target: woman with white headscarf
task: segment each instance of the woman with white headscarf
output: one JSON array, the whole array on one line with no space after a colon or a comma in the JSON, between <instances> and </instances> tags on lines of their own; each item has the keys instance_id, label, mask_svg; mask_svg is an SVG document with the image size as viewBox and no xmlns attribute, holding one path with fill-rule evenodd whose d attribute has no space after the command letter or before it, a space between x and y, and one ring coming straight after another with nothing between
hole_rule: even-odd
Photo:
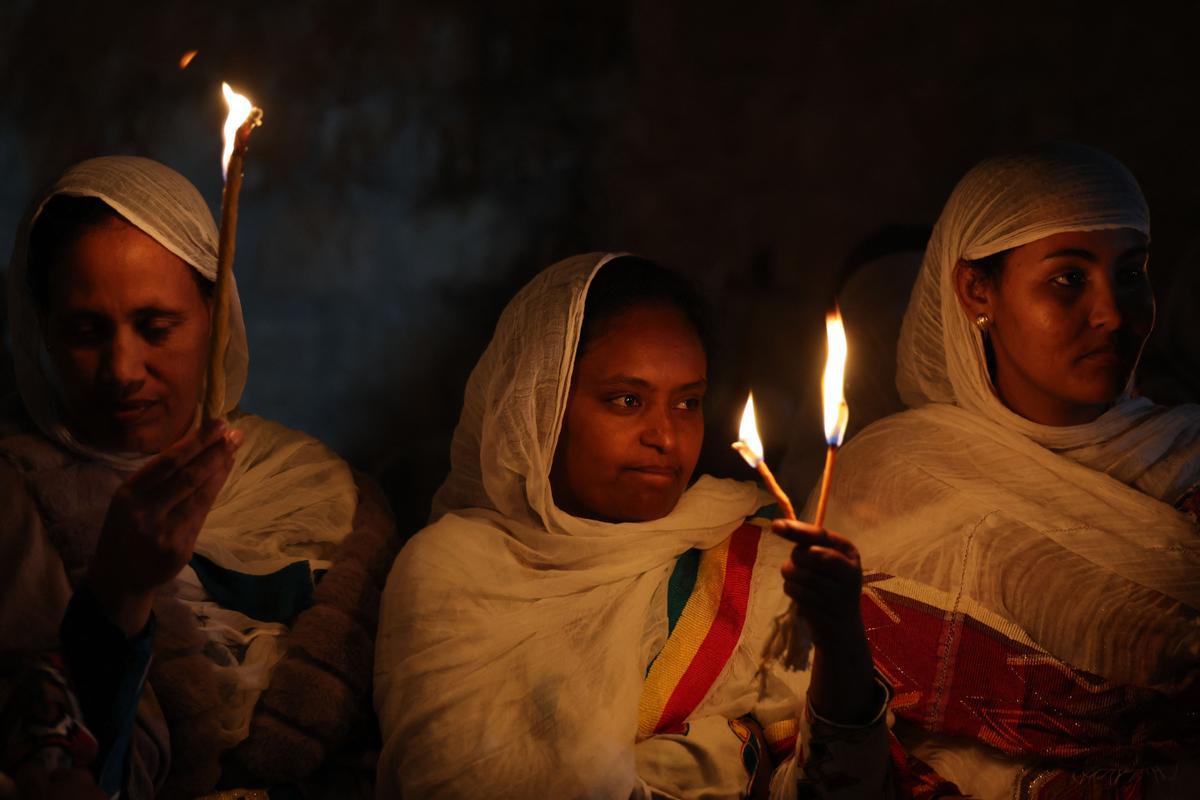
<instances>
[{"instance_id":1,"label":"woman with white headscarf","mask_svg":"<svg viewBox=\"0 0 1200 800\"><path fill-rule=\"evenodd\" d=\"M901 331L897 383L909 410L869 426L844 447L827 520L859 546L866 571L863 611L877 665L895 686L899 736L912 754L974 797L1193 797L1200 740L1200 541L1194 509L1200 472L1200 407L1163 408L1132 393L1134 369L1155 315L1147 274L1149 211L1134 177L1114 158L1087 147L1058 145L983 161L959 181L933 231Z\"/></svg>"},{"instance_id":2,"label":"woman with white headscarf","mask_svg":"<svg viewBox=\"0 0 1200 800\"><path fill-rule=\"evenodd\" d=\"M704 476L688 488L702 442L706 359L696 301L675 275L635 257L591 254L562 261L541 273L510 302L471 377L451 449L452 471L434 499L433 523L415 536L398 556L384 593L376 665L376 702L384 738L377 797L617 798L764 797L875 798L891 796L884 689L874 678L857 609L861 574L852 545L834 534L756 513L769 499L750 484ZM761 658L790 594L811 623L816 650L812 671L791 671Z\"/></svg>"},{"instance_id":3,"label":"woman with white headscarf","mask_svg":"<svg viewBox=\"0 0 1200 800\"><path fill-rule=\"evenodd\" d=\"M131 797L203 795L222 779L261 785L302 781L367 721L373 623L382 569L397 545L385 504L332 451L305 435L237 409L247 374L248 348L236 287L232 287L230 324L222 334L226 373L223 421L201 423L199 405L207 362L210 299L215 278L217 230L202 197L183 176L148 158L108 157L81 162L68 170L37 200L19 234L8 275L10 332L20 397L5 402L0 426L0 649L27 653L60 649L66 678L81 706L71 759L60 758L61 746L9 727L4 772L35 774L29 765L90 767L102 791ZM4 686L9 700L21 704L20 682Z\"/></svg>"}]
</instances>

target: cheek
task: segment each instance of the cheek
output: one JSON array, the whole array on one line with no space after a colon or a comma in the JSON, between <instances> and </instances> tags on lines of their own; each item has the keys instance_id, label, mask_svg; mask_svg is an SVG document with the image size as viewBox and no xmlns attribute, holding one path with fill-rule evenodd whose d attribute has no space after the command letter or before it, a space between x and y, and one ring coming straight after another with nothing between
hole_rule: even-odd
<instances>
[{"instance_id":1,"label":"cheek","mask_svg":"<svg viewBox=\"0 0 1200 800\"><path fill-rule=\"evenodd\" d=\"M80 388L93 384L96 380L99 371L100 361L99 353L95 349L73 348L51 346L50 358L62 386L69 393L76 393Z\"/></svg>"},{"instance_id":2,"label":"cheek","mask_svg":"<svg viewBox=\"0 0 1200 800\"><path fill-rule=\"evenodd\" d=\"M204 375L207 368L209 343L206 326L196 325L189 325L178 331L167 344L152 349L150 357L164 374L169 374L179 379L195 379Z\"/></svg>"},{"instance_id":3,"label":"cheek","mask_svg":"<svg viewBox=\"0 0 1200 800\"><path fill-rule=\"evenodd\" d=\"M1126 320L1130 332L1139 337L1145 338L1151 333L1154 327L1156 315L1156 306L1154 296L1150 291L1139 293L1121 305L1121 311Z\"/></svg>"},{"instance_id":4,"label":"cheek","mask_svg":"<svg viewBox=\"0 0 1200 800\"><path fill-rule=\"evenodd\" d=\"M702 450L705 430L703 415L697 415L680 426L680 444L681 460L689 478L694 471Z\"/></svg>"},{"instance_id":5,"label":"cheek","mask_svg":"<svg viewBox=\"0 0 1200 800\"><path fill-rule=\"evenodd\" d=\"M1071 352L1070 345L1086 332L1088 325L1087 315L1080 310L1057 303L1037 301L1030 303L1012 317L1006 331L1006 344L1011 352L1024 354L1030 362L1026 367L1033 367L1035 363L1051 364L1068 357Z\"/></svg>"},{"instance_id":6,"label":"cheek","mask_svg":"<svg viewBox=\"0 0 1200 800\"><path fill-rule=\"evenodd\" d=\"M620 424L613 424L617 418L602 414L589 414L573 421L570 448L571 459L576 472L599 478L607 475L615 470L626 447L628 435Z\"/></svg>"}]
</instances>

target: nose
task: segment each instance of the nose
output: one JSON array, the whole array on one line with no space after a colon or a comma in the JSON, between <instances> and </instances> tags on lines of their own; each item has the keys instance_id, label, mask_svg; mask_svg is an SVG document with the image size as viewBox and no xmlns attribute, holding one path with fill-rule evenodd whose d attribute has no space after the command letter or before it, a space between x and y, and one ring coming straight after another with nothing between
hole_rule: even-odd
<instances>
[{"instance_id":1,"label":"nose","mask_svg":"<svg viewBox=\"0 0 1200 800\"><path fill-rule=\"evenodd\" d=\"M101 378L106 382L118 388L122 396L134 393L141 387L146 375L146 367L145 354L139 338L133 330L126 326L118 326L108 344L101 366Z\"/></svg>"},{"instance_id":2,"label":"nose","mask_svg":"<svg viewBox=\"0 0 1200 800\"><path fill-rule=\"evenodd\" d=\"M1092 327L1112 331L1120 329L1124 321L1124 317L1113 280L1096 280L1093 285L1093 301L1089 316L1089 322Z\"/></svg>"},{"instance_id":3,"label":"nose","mask_svg":"<svg viewBox=\"0 0 1200 800\"><path fill-rule=\"evenodd\" d=\"M661 453L666 453L674 448L676 441L676 433L674 429L674 422L669 411L665 406L659 408L657 404L648 408L643 417L643 425L640 438L642 444Z\"/></svg>"}]
</instances>

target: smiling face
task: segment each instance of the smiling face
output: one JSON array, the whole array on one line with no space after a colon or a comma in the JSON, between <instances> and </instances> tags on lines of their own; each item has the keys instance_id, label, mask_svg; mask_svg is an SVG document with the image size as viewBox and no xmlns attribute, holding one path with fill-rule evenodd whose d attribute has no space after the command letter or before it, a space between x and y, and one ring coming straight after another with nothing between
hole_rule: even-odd
<instances>
[{"instance_id":1,"label":"smiling face","mask_svg":"<svg viewBox=\"0 0 1200 800\"><path fill-rule=\"evenodd\" d=\"M706 386L706 355L698 334L684 315L668 305L635 305L606 320L576 359L573 382L551 473L551 485L556 506L576 516L612 522L650 521L666 516L675 506L688 484L699 457L704 431L702 402Z\"/></svg>"},{"instance_id":2,"label":"smiling face","mask_svg":"<svg viewBox=\"0 0 1200 800\"><path fill-rule=\"evenodd\" d=\"M997 276L984 277L971 267L960 265L955 277L959 299L972 317L985 312L992 319L988 332L995 360L994 383L1001 400L1012 410L1037 423L1059 426L1076 425L1094 421L1122 394L1154 323L1154 301L1147 273L1147 239L1132 228L1061 233L1015 248L1006 257Z\"/></svg>"},{"instance_id":3,"label":"smiling face","mask_svg":"<svg viewBox=\"0 0 1200 800\"><path fill-rule=\"evenodd\" d=\"M115 219L84 230L73 243L64 247L50 265L45 306L42 311L43 335L60 383L67 422L76 435L96 447L115 452L158 453L186 433L194 419L207 363L209 304L198 285L191 266L125 220Z\"/></svg>"}]
</instances>

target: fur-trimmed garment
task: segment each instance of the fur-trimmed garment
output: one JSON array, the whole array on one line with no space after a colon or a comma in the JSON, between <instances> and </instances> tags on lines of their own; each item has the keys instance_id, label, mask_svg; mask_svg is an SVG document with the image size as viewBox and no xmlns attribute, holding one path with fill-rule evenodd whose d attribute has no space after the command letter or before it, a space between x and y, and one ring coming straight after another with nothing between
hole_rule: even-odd
<instances>
[{"instance_id":1,"label":"fur-trimmed garment","mask_svg":"<svg viewBox=\"0 0 1200 800\"><path fill-rule=\"evenodd\" d=\"M191 608L171 595L173 586L166 586L154 605L157 622L154 660L138 712L126 797L192 797L212 790L222 778L253 786L304 782L332 759L372 736L371 677L379 593L399 543L386 501L370 480L355 474L358 495L351 531L332 548L330 567L315 588L312 605L294 618L287 636L287 648L253 710L247 738L226 752L218 712L224 702L215 664L205 652L210 643ZM8 402L0 412L0 650L42 650L56 647L59 623L76 582L81 579L93 555L110 499L126 475L111 467L78 456L49 441L22 414L18 403ZM264 422L244 415L242 422ZM313 441L290 431L295 439Z\"/></svg>"}]
</instances>

